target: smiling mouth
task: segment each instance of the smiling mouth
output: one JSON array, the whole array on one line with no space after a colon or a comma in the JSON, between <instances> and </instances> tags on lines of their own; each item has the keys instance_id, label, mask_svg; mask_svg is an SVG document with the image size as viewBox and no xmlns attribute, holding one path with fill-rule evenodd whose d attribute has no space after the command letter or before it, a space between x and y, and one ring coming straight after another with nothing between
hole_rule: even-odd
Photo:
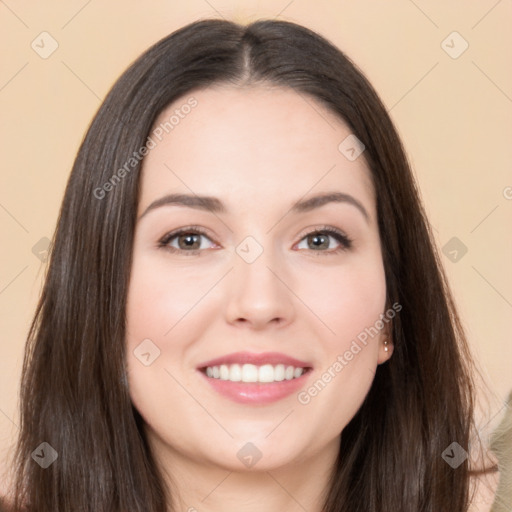
<instances>
[{"instance_id":1,"label":"smiling mouth","mask_svg":"<svg viewBox=\"0 0 512 512\"><path fill-rule=\"evenodd\" d=\"M233 382L244 383L269 384L270 383L295 380L301 377L313 369L309 367L298 367L292 365L278 364L274 365L270 364L256 365L247 363L245 364L224 364L205 367L198 369L209 378L214 379Z\"/></svg>"}]
</instances>

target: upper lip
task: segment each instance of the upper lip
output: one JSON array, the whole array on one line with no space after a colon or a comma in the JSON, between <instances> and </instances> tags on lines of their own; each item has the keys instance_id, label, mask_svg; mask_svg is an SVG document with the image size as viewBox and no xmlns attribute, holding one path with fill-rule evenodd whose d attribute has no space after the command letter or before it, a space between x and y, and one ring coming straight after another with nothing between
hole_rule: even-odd
<instances>
[{"instance_id":1,"label":"upper lip","mask_svg":"<svg viewBox=\"0 0 512 512\"><path fill-rule=\"evenodd\" d=\"M203 369L207 367L219 366L223 364L227 365L234 364L252 364L258 366L267 364L276 365L281 364L298 368L312 368L311 364L281 353L275 352L254 353L246 352L236 352L219 357L205 362L198 365L197 369Z\"/></svg>"}]
</instances>

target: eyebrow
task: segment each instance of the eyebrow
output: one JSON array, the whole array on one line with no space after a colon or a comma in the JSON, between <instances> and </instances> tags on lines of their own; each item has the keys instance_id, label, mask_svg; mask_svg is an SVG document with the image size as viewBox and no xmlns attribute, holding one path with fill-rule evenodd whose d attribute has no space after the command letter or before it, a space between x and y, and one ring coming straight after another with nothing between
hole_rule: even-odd
<instances>
[{"instance_id":1,"label":"eyebrow","mask_svg":"<svg viewBox=\"0 0 512 512\"><path fill-rule=\"evenodd\" d=\"M150 204L140 216L139 220L152 210L165 206L171 206L173 205L208 211L215 213L227 213L227 209L225 205L222 201L215 197L184 194L168 194L156 200ZM321 207L330 203L347 203L357 208L364 217L367 222L369 221L369 214L360 201L348 194L339 192L332 192L330 193L321 193L307 199L298 201L293 204L289 210L293 213L304 213Z\"/></svg>"}]
</instances>

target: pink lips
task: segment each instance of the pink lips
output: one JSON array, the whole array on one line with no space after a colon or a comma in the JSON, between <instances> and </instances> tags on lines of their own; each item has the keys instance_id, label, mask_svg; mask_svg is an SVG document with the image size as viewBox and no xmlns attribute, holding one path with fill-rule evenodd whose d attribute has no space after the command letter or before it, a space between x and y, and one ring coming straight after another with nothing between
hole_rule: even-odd
<instances>
[{"instance_id":1,"label":"pink lips","mask_svg":"<svg viewBox=\"0 0 512 512\"><path fill-rule=\"evenodd\" d=\"M204 362L197 367L201 369L210 366L218 366L222 364L251 364L259 366L266 364L276 365L279 364L289 365L302 368L311 367L311 364L277 352L256 353L242 352L237 352L211 360Z\"/></svg>"},{"instance_id":2,"label":"pink lips","mask_svg":"<svg viewBox=\"0 0 512 512\"><path fill-rule=\"evenodd\" d=\"M311 364L280 353L268 352L259 354L246 352L238 352L207 361L196 367L200 374L213 389L223 396L235 402L245 404L268 404L282 399L298 391L304 385L312 370ZM205 367L218 366L223 364L252 364L258 366L266 364L291 366L308 369L300 377L273 383L253 383L235 382L207 377Z\"/></svg>"}]
</instances>

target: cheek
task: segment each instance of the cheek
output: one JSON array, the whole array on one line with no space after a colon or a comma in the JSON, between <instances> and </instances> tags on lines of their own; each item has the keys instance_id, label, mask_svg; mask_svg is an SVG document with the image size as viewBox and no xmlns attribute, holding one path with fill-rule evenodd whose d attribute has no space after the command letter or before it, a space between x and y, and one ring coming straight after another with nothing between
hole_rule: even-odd
<instances>
[{"instance_id":1,"label":"cheek","mask_svg":"<svg viewBox=\"0 0 512 512\"><path fill-rule=\"evenodd\" d=\"M185 442L187 429L192 429L191 424L184 428L181 421L176 422L176 412L187 406L195 414L185 417L180 416L186 425L188 419L194 418L196 426L206 429L210 426L201 424L204 416L185 390L190 387L188 374L179 372L188 347L195 337L190 335L190 318L196 328L201 319L200 315L193 317L194 305L198 303L203 286L194 282L193 278L182 273L161 268L157 262L135 256L129 285L126 316L127 320L126 339L126 365L130 394L133 404L144 419L148 427L155 432L163 432L177 443Z\"/></svg>"},{"instance_id":2,"label":"cheek","mask_svg":"<svg viewBox=\"0 0 512 512\"><path fill-rule=\"evenodd\" d=\"M331 332L331 336L326 335L324 339L333 347L340 349L366 329L374 325L384 311L386 299L386 286L385 275L382 260L376 256L335 269L324 269L313 278L309 278L303 282L302 290L303 296L308 297L307 304Z\"/></svg>"},{"instance_id":3,"label":"cheek","mask_svg":"<svg viewBox=\"0 0 512 512\"><path fill-rule=\"evenodd\" d=\"M174 350L178 349L176 335L180 328L190 320L197 305L206 294L214 281L215 275L211 276L199 277L192 267L187 268L183 267L172 268L150 258L145 258L141 256L134 259L128 293L127 310L127 320L128 344L135 344L145 338L158 339L163 348L172 341ZM193 319L194 324L200 320L200 315L195 315Z\"/></svg>"},{"instance_id":4,"label":"cheek","mask_svg":"<svg viewBox=\"0 0 512 512\"><path fill-rule=\"evenodd\" d=\"M313 416L324 419L329 418L329 427L334 435L344 427L358 410L370 388L376 371L379 351L379 341L383 334L381 314L385 313L386 293L385 271L379 254L376 250L373 256L344 267L323 270L312 279L304 281L303 292L309 299L308 305L326 327L315 351L320 363L315 379L298 395L298 401L308 409Z\"/></svg>"},{"instance_id":5,"label":"cheek","mask_svg":"<svg viewBox=\"0 0 512 512\"><path fill-rule=\"evenodd\" d=\"M152 261L135 253L128 292L126 312L126 350L127 366L131 381L131 390L136 394L138 388L151 387L152 381L165 379L164 370L169 367L172 360L179 360L183 348L180 344L180 340L186 340L184 336L177 336L182 325L179 320L185 317L193 300L191 289L179 286L173 276L169 275L169 268L165 271ZM172 342L172 350L169 349Z\"/></svg>"}]
</instances>

